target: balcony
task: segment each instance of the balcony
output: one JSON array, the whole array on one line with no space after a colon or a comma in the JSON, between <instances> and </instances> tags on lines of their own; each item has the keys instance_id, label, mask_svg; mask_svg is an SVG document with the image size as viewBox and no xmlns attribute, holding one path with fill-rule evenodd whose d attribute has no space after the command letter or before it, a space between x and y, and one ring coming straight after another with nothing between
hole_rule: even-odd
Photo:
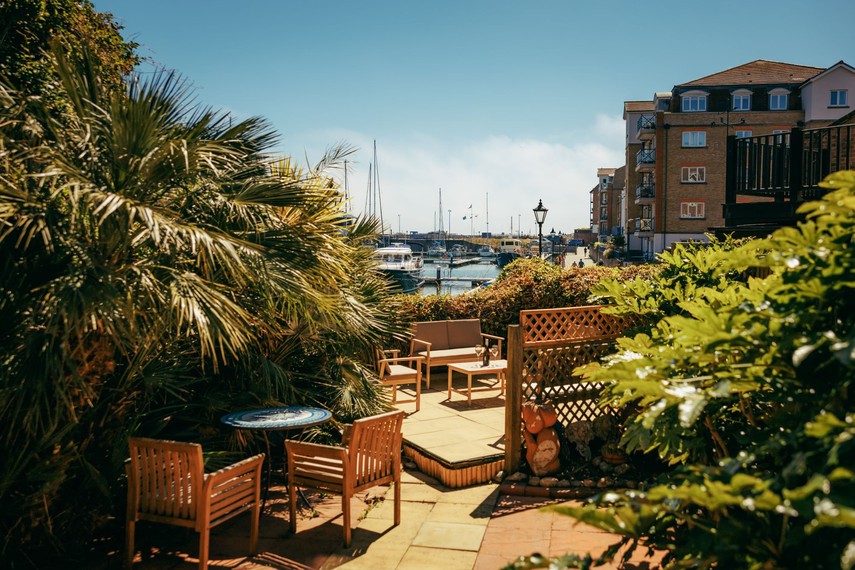
<instances>
[{"instance_id":1,"label":"balcony","mask_svg":"<svg viewBox=\"0 0 855 570\"><path fill-rule=\"evenodd\" d=\"M765 236L778 227L795 225L802 217L796 212L803 202L816 199L829 191L818 184L828 173L855 168L855 125L840 125L812 129L793 128L790 133L763 135L739 139L732 136L728 137L726 190L723 210L725 226L715 229L716 235L753 236Z\"/></svg>"},{"instance_id":2,"label":"balcony","mask_svg":"<svg viewBox=\"0 0 855 570\"><path fill-rule=\"evenodd\" d=\"M636 237L652 237L654 233L653 228L652 219L644 218L636 218L630 221L633 223L633 232Z\"/></svg>"},{"instance_id":3,"label":"balcony","mask_svg":"<svg viewBox=\"0 0 855 570\"><path fill-rule=\"evenodd\" d=\"M648 182L643 182L636 187L635 202L636 205L648 205L654 203L655 193L655 188L653 184Z\"/></svg>"},{"instance_id":4,"label":"balcony","mask_svg":"<svg viewBox=\"0 0 855 570\"><path fill-rule=\"evenodd\" d=\"M644 141L653 139L655 135L655 130L656 124L655 115L650 115L642 114L637 121L637 139Z\"/></svg>"},{"instance_id":5,"label":"balcony","mask_svg":"<svg viewBox=\"0 0 855 570\"><path fill-rule=\"evenodd\" d=\"M642 149L637 152L635 171L638 172L653 172L655 168L656 156L655 149Z\"/></svg>"}]
</instances>

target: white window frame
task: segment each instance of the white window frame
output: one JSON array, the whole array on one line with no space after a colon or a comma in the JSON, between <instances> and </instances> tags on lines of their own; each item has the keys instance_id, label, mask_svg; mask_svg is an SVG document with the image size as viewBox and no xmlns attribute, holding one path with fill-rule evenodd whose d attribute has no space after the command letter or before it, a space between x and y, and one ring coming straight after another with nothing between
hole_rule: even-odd
<instances>
[{"instance_id":1,"label":"white window frame","mask_svg":"<svg viewBox=\"0 0 855 570\"><path fill-rule=\"evenodd\" d=\"M829 104L830 107L848 107L848 90L844 89L830 89Z\"/></svg>"},{"instance_id":2,"label":"white window frame","mask_svg":"<svg viewBox=\"0 0 855 570\"><path fill-rule=\"evenodd\" d=\"M696 93L691 93L683 94L681 98L681 108L682 112L707 112L707 106L708 94L694 92Z\"/></svg>"},{"instance_id":3,"label":"white window frame","mask_svg":"<svg viewBox=\"0 0 855 570\"><path fill-rule=\"evenodd\" d=\"M706 131L682 131L682 147L706 147Z\"/></svg>"},{"instance_id":4,"label":"white window frame","mask_svg":"<svg viewBox=\"0 0 855 570\"><path fill-rule=\"evenodd\" d=\"M685 201L680 203L680 219L705 219L705 202L701 201Z\"/></svg>"},{"instance_id":5,"label":"white window frame","mask_svg":"<svg viewBox=\"0 0 855 570\"><path fill-rule=\"evenodd\" d=\"M788 110L790 92L785 89L775 89L769 92L769 111L784 111Z\"/></svg>"},{"instance_id":6,"label":"white window frame","mask_svg":"<svg viewBox=\"0 0 855 570\"><path fill-rule=\"evenodd\" d=\"M688 184L700 184L706 182L705 170L706 170L705 166L685 166L681 168L681 182Z\"/></svg>"},{"instance_id":7,"label":"white window frame","mask_svg":"<svg viewBox=\"0 0 855 570\"><path fill-rule=\"evenodd\" d=\"M736 138L749 138L753 136L753 132L750 130L736 130L735 133Z\"/></svg>"},{"instance_id":8,"label":"white window frame","mask_svg":"<svg viewBox=\"0 0 855 570\"><path fill-rule=\"evenodd\" d=\"M751 94L735 93L732 96L732 110L737 111L747 111L751 110Z\"/></svg>"}]
</instances>

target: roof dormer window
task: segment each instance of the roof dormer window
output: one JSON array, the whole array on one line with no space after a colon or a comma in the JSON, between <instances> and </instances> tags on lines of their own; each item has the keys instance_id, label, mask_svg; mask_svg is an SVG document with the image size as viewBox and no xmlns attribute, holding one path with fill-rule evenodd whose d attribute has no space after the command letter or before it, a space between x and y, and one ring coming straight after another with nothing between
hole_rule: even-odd
<instances>
[{"instance_id":1,"label":"roof dormer window","mask_svg":"<svg viewBox=\"0 0 855 570\"><path fill-rule=\"evenodd\" d=\"M681 110L684 112L703 112L707 111L707 105L708 93L701 91L691 91L684 93L681 97Z\"/></svg>"},{"instance_id":2,"label":"roof dormer window","mask_svg":"<svg viewBox=\"0 0 855 570\"><path fill-rule=\"evenodd\" d=\"M751 108L751 91L744 89L733 91L732 96L732 110L737 111L749 111Z\"/></svg>"},{"instance_id":3,"label":"roof dormer window","mask_svg":"<svg viewBox=\"0 0 855 570\"><path fill-rule=\"evenodd\" d=\"M785 89L779 88L770 91L769 100L769 109L775 111L784 111L788 109L788 102L789 91Z\"/></svg>"}]
</instances>

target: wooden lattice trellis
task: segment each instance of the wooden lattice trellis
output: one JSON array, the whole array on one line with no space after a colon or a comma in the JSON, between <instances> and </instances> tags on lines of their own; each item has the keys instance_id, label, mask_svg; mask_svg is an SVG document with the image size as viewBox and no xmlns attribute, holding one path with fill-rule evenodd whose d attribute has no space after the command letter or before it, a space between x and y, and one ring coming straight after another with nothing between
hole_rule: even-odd
<instances>
[{"instance_id":1,"label":"wooden lattice trellis","mask_svg":"<svg viewBox=\"0 0 855 570\"><path fill-rule=\"evenodd\" d=\"M521 405L524 401L542 398L552 401L562 425L581 420L591 420L604 413L596 404L603 385L583 383L572 373L575 367L600 359L614 350L614 340L633 324L628 319L600 313L601 306L590 306L522 311L520 315L520 325L508 328L508 364L505 431L506 435L505 470L514 471L519 468L520 462L522 420Z\"/></svg>"}]
</instances>

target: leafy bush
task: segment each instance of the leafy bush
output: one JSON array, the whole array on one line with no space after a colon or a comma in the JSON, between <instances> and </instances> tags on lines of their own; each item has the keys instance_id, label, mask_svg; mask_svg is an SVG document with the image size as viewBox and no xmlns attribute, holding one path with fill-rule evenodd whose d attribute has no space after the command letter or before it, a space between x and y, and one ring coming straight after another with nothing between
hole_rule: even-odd
<instances>
[{"instance_id":1,"label":"leafy bush","mask_svg":"<svg viewBox=\"0 0 855 570\"><path fill-rule=\"evenodd\" d=\"M611 558L618 546L643 547L665 552L665 564L672 568L852 568L855 564L855 431L852 385L855 375L855 172L843 172L830 176L823 185L831 191L821 200L801 207L807 219L796 228L782 228L768 238L738 245L731 242L703 247L677 247L672 255L662 255L665 266L655 281L605 284L596 291L616 302L614 309L662 316L648 331L619 341L620 351L603 363L580 369L589 380L611 382L600 404L634 410L621 442L628 451L656 454L675 468L645 492L611 492L600 496L590 505L559 510L588 523L623 536L621 543L603 554ZM763 278L750 277L759 268L769 274Z\"/></svg>"},{"instance_id":2,"label":"leafy bush","mask_svg":"<svg viewBox=\"0 0 855 570\"><path fill-rule=\"evenodd\" d=\"M462 318L481 318L483 332L507 337L507 326L519 323L519 312L523 310L587 305L593 288L604 279L610 279L620 282L631 280L643 275L654 275L658 270L655 265L646 265L611 268L599 266L565 269L536 258L516 260L505 267L496 280L488 287L453 297L449 295L431 295L424 297L412 295L401 296L402 315L408 322Z\"/></svg>"}]
</instances>

